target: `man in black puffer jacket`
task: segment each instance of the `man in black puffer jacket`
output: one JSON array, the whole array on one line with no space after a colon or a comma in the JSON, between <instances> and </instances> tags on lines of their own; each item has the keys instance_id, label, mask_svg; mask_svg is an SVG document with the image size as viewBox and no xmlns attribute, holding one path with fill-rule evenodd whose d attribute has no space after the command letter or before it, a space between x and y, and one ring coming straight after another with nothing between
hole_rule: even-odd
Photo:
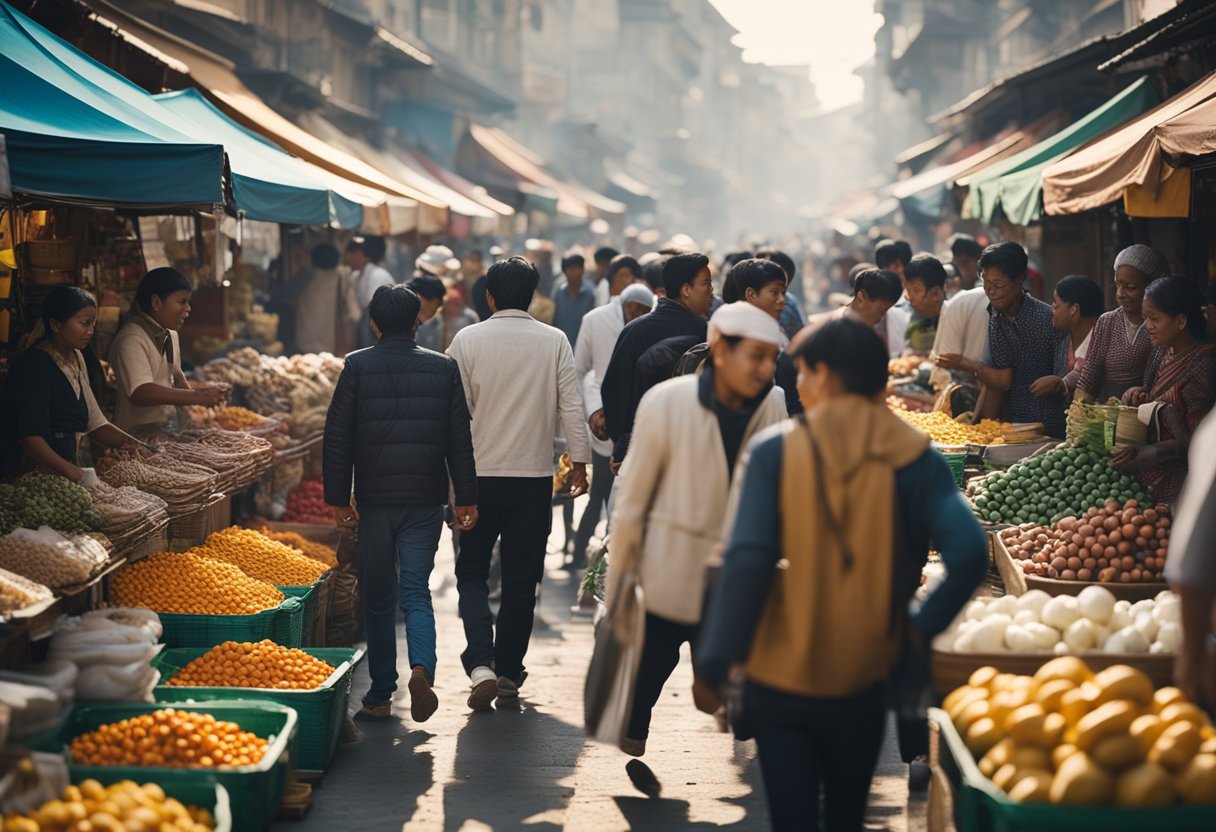
<instances>
[{"instance_id":1,"label":"man in black puffer jacket","mask_svg":"<svg viewBox=\"0 0 1216 832\"><path fill-rule=\"evenodd\" d=\"M471 530L477 523L477 483L468 407L459 370L454 359L420 348L414 342L421 299L404 285L377 288L370 305L370 322L378 344L348 355L329 409L324 435L323 472L326 502L334 507L335 523L340 529L358 527L358 579L364 602L371 687L363 699L362 718L381 719L390 717L392 696L397 686L395 619L398 600L405 615L411 676L409 684L412 719L422 723L436 711L439 702L432 688L436 664L436 632L429 583L449 495L449 475L454 490L455 514L462 532Z\"/></svg>"}]
</instances>

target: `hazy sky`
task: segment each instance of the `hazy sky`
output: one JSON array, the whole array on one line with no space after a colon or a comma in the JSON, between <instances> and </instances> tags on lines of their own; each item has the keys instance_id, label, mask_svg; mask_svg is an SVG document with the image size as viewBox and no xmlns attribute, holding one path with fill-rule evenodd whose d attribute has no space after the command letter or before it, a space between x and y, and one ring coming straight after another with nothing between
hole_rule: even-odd
<instances>
[{"instance_id":1,"label":"hazy sky","mask_svg":"<svg viewBox=\"0 0 1216 832\"><path fill-rule=\"evenodd\" d=\"M862 94L862 81L852 74L853 69L871 58L874 52L874 34L881 23L881 16L874 14L874 0L711 0L726 19L740 31L736 43L743 48L745 61L773 64L810 64L818 96L826 109L833 109L859 100Z\"/></svg>"}]
</instances>

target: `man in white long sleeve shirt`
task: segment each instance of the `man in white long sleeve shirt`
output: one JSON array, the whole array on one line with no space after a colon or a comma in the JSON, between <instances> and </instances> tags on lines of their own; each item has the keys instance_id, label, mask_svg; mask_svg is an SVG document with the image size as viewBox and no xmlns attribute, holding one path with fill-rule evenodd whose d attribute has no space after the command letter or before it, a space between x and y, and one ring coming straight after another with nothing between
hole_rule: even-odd
<instances>
[{"instance_id":1,"label":"man in white long sleeve shirt","mask_svg":"<svg viewBox=\"0 0 1216 832\"><path fill-rule=\"evenodd\" d=\"M561 331L536 321L527 312L540 278L536 267L519 256L493 265L486 275L487 300L494 315L457 333L448 351L459 367L470 411L479 493L478 526L462 534L456 565L460 612L468 645L461 658L473 686L468 703L473 710L489 710L495 698L514 699L527 674L523 665L532 630L537 588L543 576L553 493L553 445L560 420L573 460L573 496L585 494L591 449L570 343ZM496 622L489 608L488 576L493 545L501 537L502 601Z\"/></svg>"},{"instance_id":2,"label":"man in white long sleeve shirt","mask_svg":"<svg viewBox=\"0 0 1216 832\"><path fill-rule=\"evenodd\" d=\"M958 292L942 311L933 348L934 355L960 355L973 361L981 361L984 355L988 337L989 301L982 285ZM939 384L949 384L950 372L935 367L933 381Z\"/></svg>"}]
</instances>

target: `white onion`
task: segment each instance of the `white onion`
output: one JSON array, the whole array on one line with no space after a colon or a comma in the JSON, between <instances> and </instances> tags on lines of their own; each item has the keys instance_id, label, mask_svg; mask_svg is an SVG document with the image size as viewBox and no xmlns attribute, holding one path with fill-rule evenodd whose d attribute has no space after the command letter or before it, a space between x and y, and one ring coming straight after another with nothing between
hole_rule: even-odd
<instances>
[{"instance_id":1,"label":"white onion","mask_svg":"<svg viewBox=\"0 0 1216 832\"><path fill-rule=\"evenodd\" d=\"M1111 592L1103 587L1094 585L1084 588L1077 597L1080 613L1083 617L1096 624L1105 625L1111 619L1117 599Z\"/></svg>"},{"instance_id":2,"label":"white onion","mask_svg":"<svg viewBox=\"0 0 1216 832\"><path fill-rule=\"evenodd\" d=\"M1044 605L1041 616L1043 623L1056 628L1061 631L1065 631L1069 626L1081 616L1077 599L1071 596L1058 596L1053 598Z\"/></svg>"}]
</instances>

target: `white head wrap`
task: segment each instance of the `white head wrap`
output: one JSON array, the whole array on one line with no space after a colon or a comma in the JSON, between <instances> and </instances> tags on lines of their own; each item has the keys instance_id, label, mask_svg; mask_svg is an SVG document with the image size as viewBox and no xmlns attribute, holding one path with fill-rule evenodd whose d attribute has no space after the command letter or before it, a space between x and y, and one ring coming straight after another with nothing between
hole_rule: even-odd
<instances>
[{"instance_id":1,"label":"white head wrap","mask_svg":"<svg viewBox=\"0 0 1216 832\"><path fill-rule=\"evenodd\" d=\"M785 343L784 335L776 320L757 307L744 301L722 305L715 313L708 324L708 340L711 345L721 336L737 337L750 339L781 346Z\"/></svg>"},{"instance_id":2,"label":"white head wrap","mask_svg":"<svg viewBox=\"0 0 1216 832\"><path fill-rule=\"evenodd\" d=\"M639 283L634 283L625 288L620 295L620 300L622 304L631 303L635 303L646 306L648 308L652 308L655 303L655 296L652 290L646 285Z\"/></svg>"},{"instance_id":3,"label":"white head wrap","mask_svg":"<svg viewBox=\"0 0 1216 832\"><path fill-rule=\"evenodd\" d=\"M1126 265L1135 268L1147 276L1150 281L1168 274L1170 270L1168 262L1164 256L1155 249L1143 244L1136 244L1124 249L1117 255L1114 268Z\"/></svg>"}]
</instances>

